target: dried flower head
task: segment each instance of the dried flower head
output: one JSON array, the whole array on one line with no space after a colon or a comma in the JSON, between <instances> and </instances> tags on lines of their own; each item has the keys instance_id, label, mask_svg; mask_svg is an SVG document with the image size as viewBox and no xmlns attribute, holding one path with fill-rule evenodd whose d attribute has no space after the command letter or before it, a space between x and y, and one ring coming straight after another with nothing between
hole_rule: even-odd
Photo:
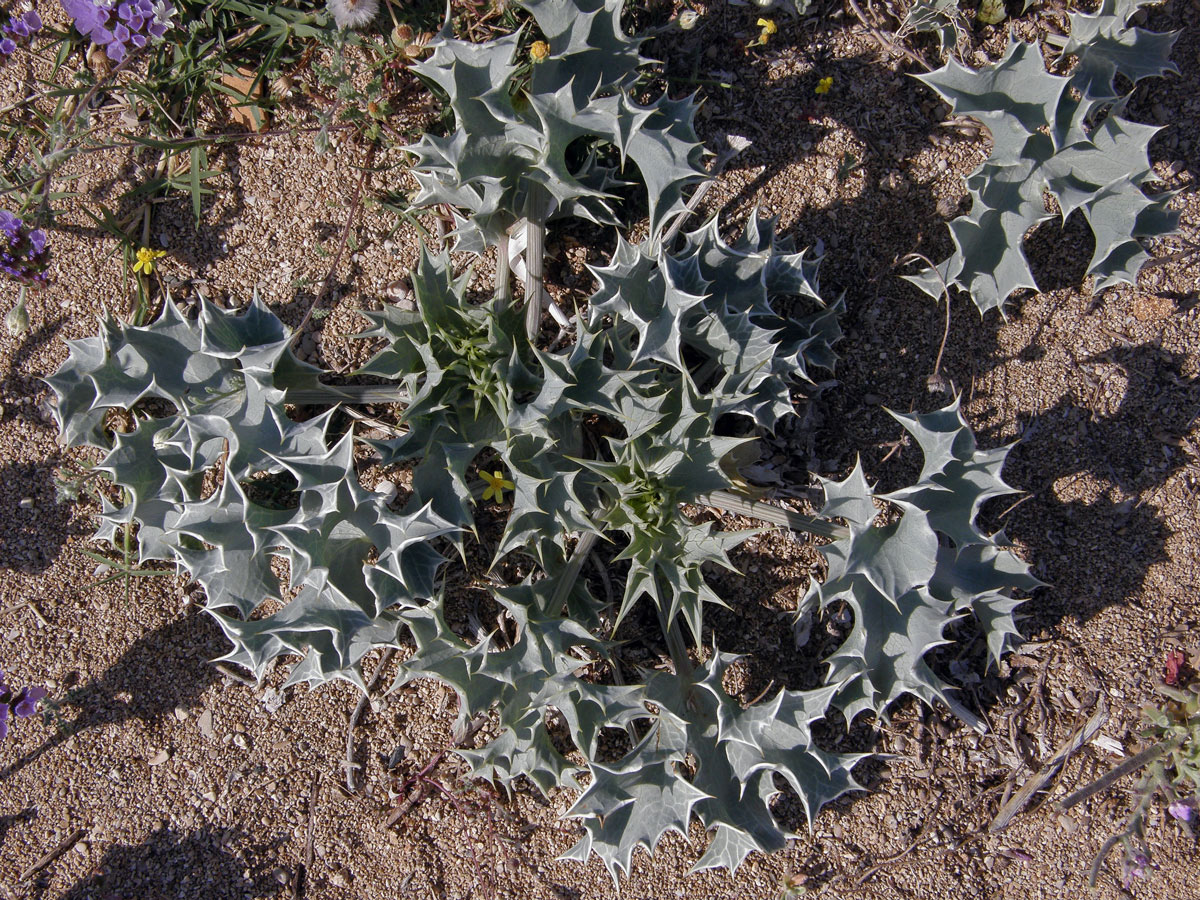
<instances>
[{"instance_id":1,"label":"dried flower head","mask_svg":"<svg viewBox=\"0 0 1200 900\"><path fill-rule=\"evenodd\" d=\"M977 18L981 23L989 25L994 25L1003 21L1007 16L1004 0L982 0L977 13Z\"/></svg>"},{"instance_id":2,"label":"dried flower head","mask_svg":"<svg viewBox=\"0 0 1200 900\"><path fill-rule=\"evenodd\" d=\"M328 0L327 7L339 28L361 29L370 24L377 15L379 8L378 0Z\"/></svg>"},{"instance_id":3,"label":"dried flower head","mask_svg":"<svg viewBox=\"0 0 1200 900\"><path fill-rule=\"evenodd\" d=\"M677 22L679 28L684 31L688 31L694 29L699 22L700 16L696 11L688 9L681 12L678 17Z\"/></svg>"}]
</instances>

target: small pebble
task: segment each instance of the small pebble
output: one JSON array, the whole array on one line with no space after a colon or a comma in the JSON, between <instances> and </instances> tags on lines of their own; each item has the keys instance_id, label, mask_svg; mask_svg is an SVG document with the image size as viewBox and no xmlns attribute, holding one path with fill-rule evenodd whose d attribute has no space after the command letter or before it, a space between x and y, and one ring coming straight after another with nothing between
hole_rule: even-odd
<instances>
[{"instance_id":1,"label":"small pebble","mask_svg":"<svg viewBox=\"0 0 1200 900\"><path fill-rule=\"evenodd\" d=\"M249 744L248 740L244 734L238 733L233 735L232 742L240 749L244 750L248 748Z\"/></svg>"},{"instance_id":2,"label":"small pebble","mask_svg":"<svg viewBox=\"0 0 1200 900\"><path fill-rule=\"evenodd\" d=\"M86 856L90 850L90 845L85 841L80 841L74 845L75 852L82 856Z\"/></svg>"},{"instance_id":3,"label":"small pebble","mask_svg":"<svg viewBox=\"0 0 1200 900\"><path fill-rule=\"evenodd\" d=\"M34 502L33 498L28 497L20 499L19 504L20 508L25 509L32 509L34 506Z\"/></svg>"}]
</instances>

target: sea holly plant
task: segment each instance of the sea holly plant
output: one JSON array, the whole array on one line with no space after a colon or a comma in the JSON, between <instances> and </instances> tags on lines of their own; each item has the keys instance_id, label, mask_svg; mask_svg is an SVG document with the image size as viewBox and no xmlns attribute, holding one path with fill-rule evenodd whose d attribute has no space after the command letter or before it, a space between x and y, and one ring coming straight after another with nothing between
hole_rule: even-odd
<instances>
[{"instance_id":1,"label":"sea holly plant","mask_svg":"<svg viewBox=\"0 0 1200 900\"><path fill-rule=\"evenodd\" d=\"M1086 221L1096 244L1087 269L1097 291L1121 283L1132 283L1148 257L1142 241L1175 233L1179 215L1168 208L1169 194L1147 195L1142 186L1153 179L1147 146L1159 129L1123 118L1130 93L1117 80L1133 85L1146 78L1178 72L1168 58L1176 35L1155 33L1125 24L1142 3L1138 0L1106 0L1095 14L1071 13L1070 37L1056 39L1060 52L1055 68L1076 60L1068 75L1049 72L1036 45L1011 40L1001 60L980 70L970 70L951 58L942 69L918 77L951 104L955 114L976 119L990 131L993 146L987 160L967 178L972 210L949 223L955 253L937 266L909 278L925 291L939 297L948 284L968 292L981 312L1002 308L1013 291L1038 288L1022 246L1026 232L1041 222L1079 212ZM1048 192L1058 207L1050 208L1043 197Z\"/></svg>"},{"instance_id":2,"label":"sea holly plant","mask_svg":"<svg viewBox=\"0 0 1200 900\"><path fill-rule=\"evenodd\" d=\"M999 476L1007 449L980 452L957 406L900 419L923 451L925 465L913 485L885 494L874 491L859 466L843 482L824 481L825 504L812 515L749 497L736 467L757 433L792 415L809 373L834 366L840 304L822 300L818 263L756 215L729 241L715 220L686 233L684 189L700 177L689 101L633 99L644 58L620 28L617 0L531 0L526 4L547 44L528 65L519 61L520 36L472 46L443 33L423 74L445 91L456 118L453 135L424 140L417 151L422 201L456 208L459 248L500 250L495 290L481 299L445 251L423 250L411 277L415 308L383 307L362 335L379 349L360 372L386 384L329 384L292 354L288 330L256 298L240 313L203 304L191 322L168 300L158 320L138 328L107 319L97 337L70 342L70 357L50 381L64 441L100 449L97 468L124 489L125 505L103 508L100 539L136 525L141 559L173 561L205 589L208 608L233 646L225 658L262 678L278 659L297 657L288 684L346 679L365 689L360 664L374 650L406 648L395 685L432 677L455 689L462 723L486 716L489 741L461 752L475 775L502 783L524 776L542 790L581 790L569 813L585 830L571 858L598 854L615 878L671 830L686 836L694 819L713 834L696 868L737 867L749 853L782 848L790 832L776 814L780 794L791 793L812 822L824 804L858 787L851 770L860 757L822 747L813 727L833 710L881 714L903 693L947 702L971 724L978 724L926 659L955 621L973 619L997 658L1016 634L1013 594L1038 585L1004 540L976 524L982 502L1010 491ZM814 689L780 690L747 703L728 689L743 661L725 651L706 611L725 602L709 578L732 567L729 552L761 529L734 530L695 520L699 506L723 508L822 538L829 571L805 604L849 609L854 625ZM649 222L639 242L624 232L608 265L595 269L598 286L553 341L544 337L539 283L532 277L521 310L504 264L515 227L526 229L525 270L540 274L539 233L566 214L620 222L617 185L644 189ZM394 437L360 441L338 407L358 402L394 403L399 415ZM360 484L358 464L365 454L408 473L401 507ZM615 589L598 594L582 572L595 559Z\"/></svg>"}]
</instances>

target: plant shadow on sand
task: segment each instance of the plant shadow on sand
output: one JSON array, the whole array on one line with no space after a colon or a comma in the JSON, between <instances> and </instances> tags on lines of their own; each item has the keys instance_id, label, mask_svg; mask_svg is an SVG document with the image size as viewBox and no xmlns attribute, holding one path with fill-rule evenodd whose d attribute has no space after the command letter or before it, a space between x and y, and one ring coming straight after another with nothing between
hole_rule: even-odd
<instances>
[{"instance_id":1,"label":"plant shadow on sand","mask_svg":"<svg viewBox=\"0 0 1200 900\"><path fill-rule=\"evenodd\" d=\"M103 856L87 875L72 885L62 894L49 894L44 882L34 881L33 900L101 900L146 900L160 898L193 896L213 900L241 900L248 897L277 896L279 886L252 858L269 859L267 847L253 847L241 853L232 849L234 844L245 844L244 836L232 829L226 830L205 828L185 835L164 827L139 845L116 845L106 848Z\"/></svg>"},{"instance_id":2,"label":"plant shadow on sand","mask_svg":"<svg viewBox=\"0 0 1200 900\"><path fill-rule=\"evenodd\" d=\"M0 783L66 741L72 734L107 725L118 725L131 719L138 719L150 724L162 721L177 707L194 708L200 696L222 676L206 661L221 654L223 640L218 629L206 615L196 613L181 618L149 633L137 641L100 677L80 686L70 686L65 697L57 701L59 728L49 739L0 770ZM73 719L64 714L65 708L77 710Z\"/></svg>"}]
</instances>

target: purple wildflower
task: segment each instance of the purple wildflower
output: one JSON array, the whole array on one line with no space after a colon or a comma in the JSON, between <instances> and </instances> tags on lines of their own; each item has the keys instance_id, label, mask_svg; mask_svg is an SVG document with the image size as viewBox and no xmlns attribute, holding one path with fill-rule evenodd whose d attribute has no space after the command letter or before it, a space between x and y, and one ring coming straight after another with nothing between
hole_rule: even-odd
<instances>
[{"instance_id":1,"label":"purple wildflower","mask_svg":"<svg viewBox=\"0 0 1200 900\"><path fill-rule=\"evenodd\" d=\"M38 703L47 696L48 691L41 686L23 687L12 702L12 709L18 718L30 718L36 713Z\"/></svg>"},{"instance_id":2,"label":"purple wildflower","mask_svg":"<svg viewBox=\"0 0 1200 900\"><path fill-rule=\"evenodd\" d=\"M14 718L30 718L36 714L38 705L47 695L46 689L39 686L26 686L14 695L13 691L4 680L3 672L0 670L0 742L7 737Z\"/></svg>"},{"instance_id":3,"label":"purple wildflower","mask_svg":"<svg viewBox=\"0 0 1200 900\"><path fill-rule=\"evenodd\" d=\"M1190 799L1180 799L1169 804L1168 809L1169 814L1176 819L1189 824L1196 815L1195 801Z\"/></svg>"},{"instance_id":4,"label":"purple wildflower","mask_svg":"<svg viewBox=\"0 0 1200 900\"><path fill-rule=\"evenodd\" d=\"M29 229L20 218L5 210L0 210L0 270L21 284L41 284L47 280L46 270L48 262L47 241L45 232L40 229Z\"/></svg>"},{"instance_id":5,"label":"purple wildflower","mask_svg":"<svg viewBox=\"0 0 1200 900\"><path fill-rule=\"evenodd\" d=\"M15 52L20 43L42 29L42 20L36 11L30 10L19 16L8 16L8 20L0 29L3 35L0 39L0 56L8 57Z\"/></svg>"},{"instance_id":6,"label":"purple wildflower","mask_svg":"<svg viewBox=\"0 0 1200 900\"><path fill-rule=\"evenodd\" d=\"M59 0L62 7L73 20L77 30L96 44L102 46L110 60L118 63L125 59L129 46L140 49L150 41L160 39L174 23L175 7L166 0L125 0L119 3L114 0Z\"/></svg>"},{"instance_id":7,"label":"purple wildflower","mask_svg":"<svg viewBox=\"0 0 1200 900\"><path fill-rule=\"evenodd\" d=\"M1150 858L1146 853L1138 851L1127 854L1123 887L1128 891L1134 880L1146 877L1147 869L1150 865Z\"/></svg>"}]
</instances>

